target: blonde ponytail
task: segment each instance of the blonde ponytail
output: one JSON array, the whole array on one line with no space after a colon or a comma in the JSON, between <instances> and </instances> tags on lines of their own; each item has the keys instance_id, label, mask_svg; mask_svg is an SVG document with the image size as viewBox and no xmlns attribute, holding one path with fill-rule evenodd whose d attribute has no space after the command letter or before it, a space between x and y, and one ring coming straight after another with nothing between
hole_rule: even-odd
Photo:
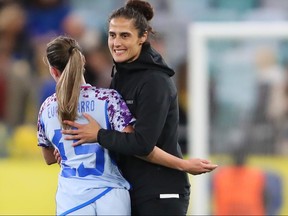
<instances>
[{"instance_id":1,"label":"blonde ponytail","mask_svg":"<svg viewBox=\"0 0 288 216\"><path fill-rule=\"evenodd\" d=\"M76 120L78 111L78 104L81 86L83 78L84 68L84 58L80 50L80 48L74 39L69 38L65 37L59 37L51 42L48 46L47 51L47 56L49 63L60 71L61 75L57 83L56 88L56 94L58 106L58 117L61 124L64 129L68 128L68 125L63 124L63 120L69 120L73 121Z\"/></svg>"},{"instance_id":2,"label":"blonde ponytail","mask_svg":"<svg viewBox=\"0 0 288 216\"><path fill-rule=\"evenodd\" d=\"M66 66L56 86L56 94L58 105L58 117L61 123L65 120L69 120L73 121L76 120L77 116L78 103L80 92L82 78L83 72L83 64L80 52L76 49L74 49ZM61 124L63 128L66 128L66 125Z\"/></svg>"}]
</instances>

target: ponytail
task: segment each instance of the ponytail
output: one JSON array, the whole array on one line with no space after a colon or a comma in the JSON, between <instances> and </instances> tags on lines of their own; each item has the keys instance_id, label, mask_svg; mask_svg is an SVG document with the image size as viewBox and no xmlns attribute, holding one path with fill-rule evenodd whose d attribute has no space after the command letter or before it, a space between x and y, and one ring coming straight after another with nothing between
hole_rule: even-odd
<instances>
[{"instance_id":1,"label":"ponytail","mask_svg":"<svg viewBox=\"0 0 288 216\"><path fill-rule=\"evenodd\" d=\"M76 120L78 111L78 104L84 69L84 58L76 41L70 38L64 37L59 37L54 40L48 44L47 53L47 57L49 62L51 66L59 70L61 74L56 86L56 94L58 106L58 117L61 124L65 130L68 126L63 124L63 120L69 120L73 121Z\"/></svg>"}]
</instances>

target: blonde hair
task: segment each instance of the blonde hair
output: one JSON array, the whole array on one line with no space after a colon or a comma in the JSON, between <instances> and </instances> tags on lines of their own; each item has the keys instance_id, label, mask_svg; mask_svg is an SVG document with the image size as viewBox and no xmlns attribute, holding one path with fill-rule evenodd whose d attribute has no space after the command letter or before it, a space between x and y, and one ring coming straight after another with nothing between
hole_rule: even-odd
<instances>
[{"instance_id":1,"label":"blonde hair","mask_svg":"<svg viewBox=\"0 0 288 216\"><path fill-rule=\"evenodd\" d=\"M46 52L48 61L51 67L53 67L60 71L61 75L57 83L56 88L56 94L58 106L58 117L61 124L63 128L68 128L68 125L63 124L63 120L69 120L74 121L77 117L78 104L82 79L84 71L84 67L85 63L84 57L81 52L80 46L78 45L77 41L72 38L64 36L60 36L49 42L47 46Z\"/></svg>"}]
</instances>

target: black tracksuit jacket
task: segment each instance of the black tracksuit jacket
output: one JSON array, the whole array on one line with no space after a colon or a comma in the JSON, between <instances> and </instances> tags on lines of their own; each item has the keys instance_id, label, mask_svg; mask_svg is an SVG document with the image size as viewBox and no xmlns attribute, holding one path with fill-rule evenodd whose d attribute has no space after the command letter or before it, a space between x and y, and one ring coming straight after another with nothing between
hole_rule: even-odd
<instances>
[{"instance_id":1,"label":"black tracksuit jacket","mask_svg":"<svg viewBox=\"0 0 288 216\"><path fill-rule=\"evenodd\" d=\"M147 42L143 44L141 53L138 59L130 63L115 63L116 72L111 83L111 88L115 89L122 95L128 106L131 112L136 118L135 130L134 133L123 133L101 129L98 134L98 141L104 147L110 150L118 153L118 164L123 173L124 177L131 183L132 187L130 192L132 205L137 204L151 198L159 198L159 194L175 194L189 195L190 191L190 186L187 174L183 172L150 163L132 156L134 155L145 156L151 152L156 145L165 151L179 157L183 157L178 142L178 126L179 116L177 92L176 87L171 77L174 75L174 71L168 67L160 55Z\"/></svg>"}]
</instances>

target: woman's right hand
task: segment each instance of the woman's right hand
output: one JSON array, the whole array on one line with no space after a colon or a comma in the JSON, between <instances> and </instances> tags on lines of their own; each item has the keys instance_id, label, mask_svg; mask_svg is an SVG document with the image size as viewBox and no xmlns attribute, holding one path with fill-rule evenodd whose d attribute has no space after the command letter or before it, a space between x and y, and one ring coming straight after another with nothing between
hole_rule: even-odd
<instances>
[{"instance_id":1,"label":"woman's right hand","mask_svg":"<svg viewBox=\"0 0 288 216\"><path fill-rule=\"evenodd\" d=\"M72 127L74 129L62 130L62 134L68 135L63 139L68 140L78 140L72 144L74 145L72 146L82 145L80 144L87 143L92 143L97 142L97 138L98 132L101 128L101 127L98 122L94 119L88 114L83 112L83 116L88 120L88 124L81 124L71 121L65 120L64 123Z\"/></svg>"}]
</instances>

